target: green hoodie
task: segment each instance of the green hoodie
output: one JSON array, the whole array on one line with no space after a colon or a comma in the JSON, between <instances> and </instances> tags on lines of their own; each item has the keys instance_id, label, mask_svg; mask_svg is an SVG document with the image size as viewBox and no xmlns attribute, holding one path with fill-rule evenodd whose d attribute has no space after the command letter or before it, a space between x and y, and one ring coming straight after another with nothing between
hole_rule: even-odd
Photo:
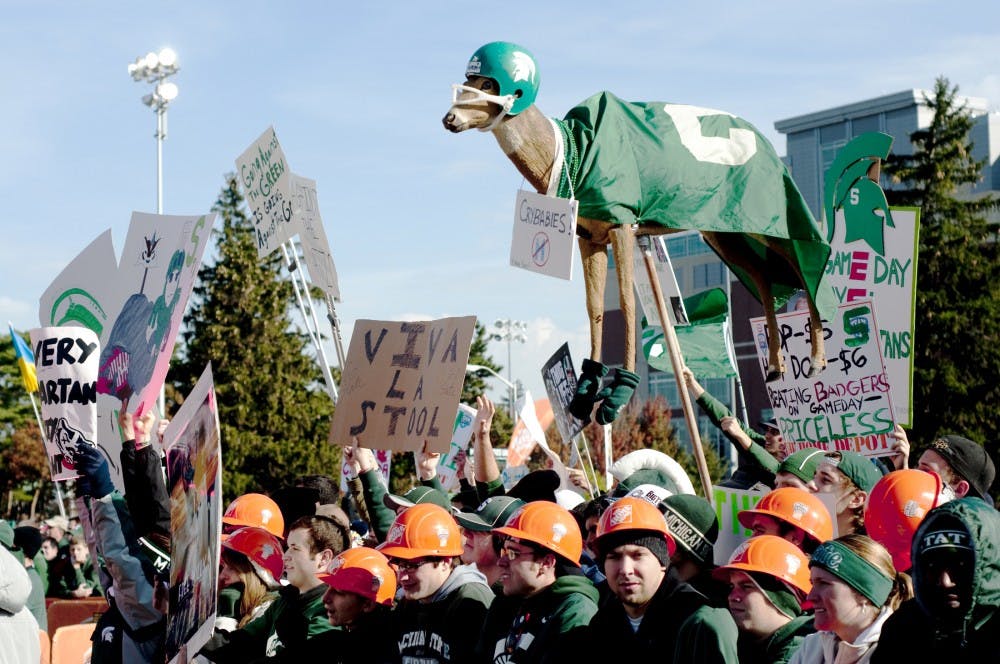
<instances>
[{"instance_id":1,"label":"green hoodie","mask_svg":"<svg viewBox=\"0 0 1000 664\"><path fill-rule=\"evenodd\" d=\"M951 661L1000 662L1000 514L981 499L968 497L947 503L932 510L921 524L913 538L912 551L915 599L906 602L886 621L872 662L927 661L948 657ZM936 579L930 575L923 561L928 549L943 537L961 537L964 544L970 544L974 558L971 585L971 601L963 614L945 622L942 615L935 615L933 597Z\"/></svg>"},{"instance_id":2,"label":"green hoodie","mask_svg":"<svg viewBox=\"0 0 1000 664\"><path fill-rule=\"evenodd\" d=\"M769 637L762 642L756 640L741 632L738 644L739 660L740 664L785 664L798 648L806 636L815 632L812 616L803 615L795 618L777 630Z\"/></svg>"},{"instance_id":3,"label":"green hoodie","mask_svg":"<svg viewBox=\"0 0 1000 664\"><path fill-rule=\"evenodd\" d=\"M586 627L597 612L598 591L586 577L581 575L559 576L554 583L537 594L524 598L516 609L512 622L509 610L500 610L505 603L501 601L488 615L477 652L478 661L498 664L536 662L540 663L559 662L564 654L563 644L580 630Z\"/></svg>"}]
</instances>

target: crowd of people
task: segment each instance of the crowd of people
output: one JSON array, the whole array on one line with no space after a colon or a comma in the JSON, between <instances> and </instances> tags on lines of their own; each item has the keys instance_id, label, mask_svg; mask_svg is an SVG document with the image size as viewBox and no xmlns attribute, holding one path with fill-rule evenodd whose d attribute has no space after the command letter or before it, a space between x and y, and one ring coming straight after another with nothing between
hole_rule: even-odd
<instances>
[{"instance_id":1,"label":"crowd of people","mask_svg":"<svg viewBox=\"0 0 1000 664\"><path fill-rule=\"evenodd\" d=\"M739 450L740 466L726 484L760 492L756 505L735 515L749 536L731 552L718 550L720 524L714 506L697 495L675 461L650 450L635 452L615 462L616 485L586 501L550 470L533 471L506 490L490 441L494 406L480 396L467 468L458 493L447 494L436 475L438 455L421 451L417 458L418 485L401 496L386 490L373 452L354 441L344 449L349 491L327 476L308 476L272 496L252 492L238 497L224 511L215 632L198 653L182 653L188 660L218 662L303 661L425 664L617 661L836 664L875 662L1000 661L1000 520L988 493L996 471L981 445L957 435L943 436L921 452L916 468L908 468L909 442L901 427L892 432L893 453L879 461L852 452L786 451L773 421L756 433L737 421L687 374L692 394ZM74 598L104 591L109 605L94 633L91 662L163 662L169 601L170 508L150 417L136 421L123 413L121 427L136 434L123 446L124 495L113 488L107 462L96 449L83 449L78 459L77 508L98 558L99 581L88 570L87 543L69 537L67 522L53 518L42 529L0 527L0 564L3 568L0 607L10 618L0 635L1 661L38 661L23 634L34 613L29 597L46 587Z\"/></svg>"}]
</instances>

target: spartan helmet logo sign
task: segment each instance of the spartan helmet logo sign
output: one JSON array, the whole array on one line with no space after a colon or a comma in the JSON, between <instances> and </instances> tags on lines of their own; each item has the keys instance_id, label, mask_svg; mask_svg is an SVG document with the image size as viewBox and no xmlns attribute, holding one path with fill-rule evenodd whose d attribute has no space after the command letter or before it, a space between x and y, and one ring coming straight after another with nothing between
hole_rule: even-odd
<instances>
[{"instance_id":1,"label":"spartan helmet logo sign","mask_svg":"<svg viewBox=\"0 0 1000 664\"><path fill-rule=\"evenodd\" d=\"M909 518L914 518L922 516L923 512L921 509L919 504L914 500L908 500L903 507L903 515Z\"/></svg>"},{"instance_id":2,"label":"spartan helmet logo sign","mask_svg":"<svg viewBox=\"0 0 1000 664\"><path fill-rule=\"evenodd\" d=\"M403 537L405 531L405 527L401 524L394 524L391 528L387 536L387 541L396 543L400 543Z\"/></svg>"},{"instance_id":3,"label":"spartan helmet logo sign","mask_svg":"<svg viewBox=\"0 0 1000 664\"><path fill-rule=\"evenodd\" d=\"M565 525L559 523L555 523L552 527L552 540L554 543L558 543L567 535L568 531Z\"/></svg>"},{"instance_id":4,"label":"spartan helmet logo sign","mask_svg":"<svg viewBox=\"0 0 1000 664\"><path fill-rule=\"evenodd\" d=\"M443 548L447 545L447 543L449 536L449 531L444 526L439 526L436 530L436 534L439 542L439 546Z\"/></svg>"},{"instance_id":5,"label":"spartan helmet logo sign","mask_svg":"<svg viewBox=\"0 0 1000 664\"><path fill-rule=\"evenodd\" d=\"M264 559L267 559L274 555L275 551L274 547L270 544L264 544L261 549L261 554Z\"/></svg>"},{"instance_id":6,"label":"spartan helmet logo sign","mask_svg":"<svg viewBox=\"0 0 1000 664\"><path fill-rule=\"evenodd\" d=\"M788 573L793 575L796 574L801 566L801 562L796 556L789 554L785 556Z\"/></svg>"},{"instance_id":7,"label":"spartan helmet logo sign","mask_svg":"<svg viewBox=\"0 0 1000 664\"><path fill-rule=\"evenodd\" d=\"M625 506L612 507L612 513L610 519L610 525L615 526L624 523L632 523L632 505L623 505Z\"/></svg>"},{"instance_id":8,"label":"spartan helmet logo sign","mask_svg":"<svg viewBox=\"0 0 1000 664\"><path fill-rule=\"evenodd\" d=\"M513 69L511 73L512 79L514 82L525 80L534 83L536 73L535 64L532 58L526 53L520 51L516 51L512 54L513 64Z\"/></svg>"},{"instance_id":9,"label":"spartan helmet logo sign","mask_svg":"<svg viewBox=\"0 0 1000 664\"><path fill-rule=\"evenodd\" d=\"M267 525L273 516L273 514L271 510L265 508L261 510L261 521L262 525Z\"/></svg>"},{"instance_id":10,"label":"spartan helmet logo sign","mask_svg":"<svg viewBox=\"0 0 1000 664\"><path fill-rule=\"evenodd\" d=\"M797 521L801 520L803 516L807 514L809 508L806 504L799 502L794 502L792 509L792 517Z\"/></svg>"}]
</instances>

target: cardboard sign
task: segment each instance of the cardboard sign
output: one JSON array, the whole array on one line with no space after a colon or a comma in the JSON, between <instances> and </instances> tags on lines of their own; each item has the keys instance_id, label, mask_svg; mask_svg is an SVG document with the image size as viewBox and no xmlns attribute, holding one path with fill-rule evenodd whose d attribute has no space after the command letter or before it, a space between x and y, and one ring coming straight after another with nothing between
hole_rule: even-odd
<instances>
[{"instance_id":1,"label":"cardboard sign","mask_svg":"<svg viewBox=\"0 0 1000 664\"><path fill-rule=\"evenodd\" d=\"M252 216L259 259L265 257L299 232L292 211L292 194L290 182L290 169L273 127L269 128L236 159L237 178L241 185Z\"/></svg>"},{"instance_id":2,"label":"cardboard sign","mask_svg":"<svg viewBox=\"0 0 1000 664\"><path fill-rule=\"evenodd\" d=\"M873 304L868 300L839 305L835 320L823 322L828 367L813 378L806 377L810 367L809 312L801 311L777 316L781 347L786 369L783 378L765 384L788 453L810 446L828 451L851 450L867 456L883 456L891 453L891 444L886 435L895 425L889 381L882 358ZM750 320L762 373L766 373L768 340L765 321L763 317Z\"/></svg>"},{"instance_id":3,"label":"cardboard sign","mask_svg":"<svg viewBox=\"0 0 1000 664\"><path fill-rule=\"evenodd\" d=\"M167 487L170 498L171 530L171 557L169 607L166 631L165 653L168 662L189 661L181 657L183 646L189 654L197 653L212 635L217 611L217 591L221 537L222 498L220 430L211 368L209 364L164 433L164 442L167 452Z\"/></svg>"},{"instance_id":4,"label":"cardboard sign","mask_svg":"<svg viewBox=\"0 0 1000 664\"><path fill-rule=\"evenodd\" d=\"M44 426L43 437L53 481L77 478L78 474L75 469L76 451L80 445L97 446L97 386L99 347L97 335L89 329L73 326L33 328L30 335L35 361L42 420ZM117 467L118 457L112 459L108 451L101 449L105 456Z\"/></svg>"},{"instance_id":5,"label":"cardboard sign","mask_svg":"<svg viewBox=\"0 0 1000 664\"><path fill-rule=\"evenodd\" d=\"M332 420L329 441L335 444L348 444L353 436L357 436L362 446L381 449L420 450L426 440L430 452L446 452L450 447L454 419L465 378L465 371L476 318L471 316L427 321L403 322L364 320L356 321L342 377L338 403Z\"/></svg>"},{"instance_id":6,"label":"cardboard sign","mask_svg":"<svg viewBox=\"0 0 1000 664\"><path fill-rule=\"evenodd\" d=\"M873 300L882 325L879 330L879 340L890 384L896 422L908 426L912 423L912 381L914 354L916 269L918 253L919 208L890 208L893 225L884 227L885 240L882 254L875 250L861 236L846 242L846 226L843 210L837 211L830 256L824 276L841 304L864 299Z\"/></svg>"},{"instance_id":7,"label":"cardboard sign","mask_svg":"<svg viewBox=\"0 0 1000 664\"><path fill-rule=\"evenodd\" d=\"M651 237L651 251L666 309L671 318L672 326L685 325L689 323L683 299L665 245L663 236ZM633 279L636 296L644 316L650 324L660 328L660 318L655 298L642 251L635 238L633 250Z\"/></svg>"},{"instance_id":8,"label":"cardboard sign","mask_svg":"<svg viewBox=\"0 0 1000 664\"><path fill-rule=\"evenodd\" d=\"M745 510L753 509L766 493L718 486L713 486L713 500L719 525L719 534L714 549L714 561L716 565L723 565L727 564L731 555L740 544L753 535L752 531L742 526L738 520L738 512Z\"/></svg>"},{"instance_id":9,"label":"cardboard sign","mask_svg":"<svg viewBox=\"0 0 1000 664\"><path fill-rule=\"evenodd\" d=\"M573 259L578 202L574 200L547 196L519 189L516 200L510 259L512 266L567 280L572 279Z\"/></svg>"},{"instance_id":10,"label":"cardboard sign","mask_svg":"<svg viewBox=\"0 0 1000 664\"><path fill-rule=\"evenodd\" d=\"M564 343L545 363L541 371L543 380L557 426L563 441L567 443L575 438L586 427L586 422L578 419L571 415L568 409L577 388L577 380L568 344Z\"/></svg>"},{"instance_id":11,"label":"cardboard sign","mask_svg":"<svg viewBox=\"0 0 1000 664\"><path fill-rule=\"evenodd\" d=\"M460 478L458 474L457 459L459 453L467 451L474 432L474 427L477 410L465 404L459 404L458 410L453 429L451 443L448 451L440 457L437 468L437 476L446 491L453 492L459 489ZM472 463L471 459L467 459L467 463Z\"/></svg>"},{"instance_id":12,"label":"cardboard sign","mask_svg":"<svg viewBox=\"0 0 1000 664\"><path fill-rule=\"evenodd\" d=\"M337 273L319 209L315 181L292 173L290 177L290 183L292 194L292 210L302 246L303 258L306 263L311 283L320 288L336 302L340 302L341 298Z\"/></svg>"}]
</instances>

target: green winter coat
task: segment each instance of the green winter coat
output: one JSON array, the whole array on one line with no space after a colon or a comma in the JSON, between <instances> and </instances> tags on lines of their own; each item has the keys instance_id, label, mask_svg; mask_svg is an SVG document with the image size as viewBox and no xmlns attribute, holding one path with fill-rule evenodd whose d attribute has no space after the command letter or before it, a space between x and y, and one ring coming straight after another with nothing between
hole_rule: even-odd
<instances>
[{"instance_id":1,"label":"green winter coat","mask_svg":"<svg viewBox=\"0 0 1000 664\"><path fill-rule=\"evenodd\" d=\"M513 613L513 620L506 602L498 600L496 609L491 609L477 651L478 661L497 664L552 663L564 661L565 645L590 623L597 611L598 589L583 575L569 575L557 578L552 585L538 593L520 601Z\"/></svg>"},{"instance_id":2,"label":"green winter coat","mask_svg":"<svg viewBox=\"0 0 1000 664\"><path fill-rule=\"evenodd\" d=\"M916 597L903 603L883 625L878 645L871 660L872 664L906 662L1000 662L1000 513L981 499L968 497L946 503L930 511L914 535L912 548L913 568L911 572ZM922 535L937 529L936 524L942 519L958 519L970 535L975 552L971 602L967 612L951 625L946 625L930 610L927 594L933 590L935 581L927 576L920 562Z\"/></svg>"},{"instance_id":3,"label":"green winter coat","mask_svg":"<svg viewBox=\"0 0 1000 664\"><path fill-rule=\"evenodd\" d=\"M795 618L785 625L777 630L768 638L761 642L741 632L738 644L739 660L740 664L785 664L799 647L806 636L815 632L812 616L804 615Z\"/></svg>"},{"instance_id":4,"label":"green winter coat","mask_svg":"<svg viewBox=\"0 0 1000 664\"><path fill-rule=\"evenodd\" d=\"M260 617L246 624L243 628L227 633L216 633L200 653L214 662L231 662L242 664L260 659L273 657L288 648L301 646L307 639L332 629L322 599L327 589L324 583L304 593L291 585L280 589L277 598Z\"/></svg>"}]
</instances>

